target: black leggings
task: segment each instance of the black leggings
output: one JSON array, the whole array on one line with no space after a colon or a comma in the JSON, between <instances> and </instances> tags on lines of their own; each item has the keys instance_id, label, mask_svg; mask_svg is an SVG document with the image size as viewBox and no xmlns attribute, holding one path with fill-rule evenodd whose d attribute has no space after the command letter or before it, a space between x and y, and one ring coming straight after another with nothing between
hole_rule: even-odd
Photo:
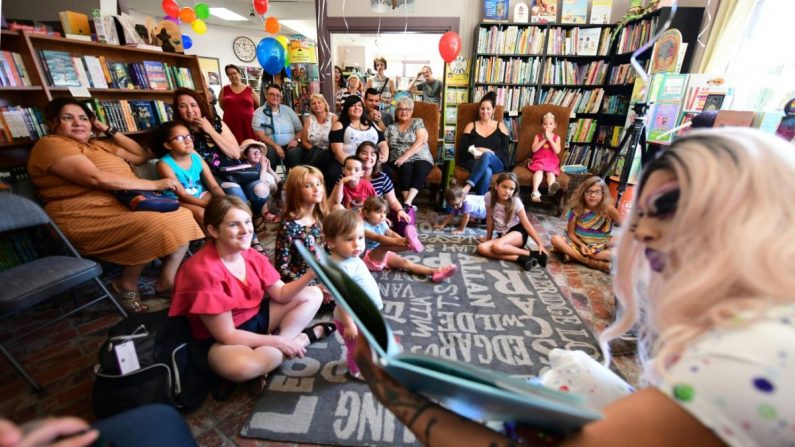
<instances>
[{"instance_id":1,"label":"black leggings","mask_svg":"<svg viewBox=\"0 0 795 447\"><path fill-rule=\"evenodd\" d=\"M401 192L413 189L421 190L425 185L428 175L433 167L432 163L422 160L417 160L412 162L408 162L398 167L391 163L388 166L389 173L391 178L396 180L396 189Z\"/></svg>"}]
</instances>

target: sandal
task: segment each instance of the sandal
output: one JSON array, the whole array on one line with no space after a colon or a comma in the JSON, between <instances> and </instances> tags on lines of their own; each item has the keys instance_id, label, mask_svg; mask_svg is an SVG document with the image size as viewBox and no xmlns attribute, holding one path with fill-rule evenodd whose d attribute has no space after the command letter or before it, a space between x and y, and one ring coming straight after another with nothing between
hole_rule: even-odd
<instances>
[{"instance_id":1,"label":"sandal","mask_svg":"<svg viewBox=\"0 0 795 447\"><path fill-rule=\"evenodd\" d=\"M314 325L303 330L302 333L306 335L309 340L309 344L313 344L319 340L325 338L336 331L336 325L331 322L321 322ZM314 329L317 327L322 327L324 336L319 338L316 335Z\"/></svg>"},{"instance_id":2,"label":"sandal","mask_svg":"<svg viewBox=\"0 0 795 447\"><path fill-rule=\"evenodd\" d=\"M531 201L534 202L538 203L541 202L541 196L540 192L533 192L531 195Z\"/></svg>"},{"instance_id":3,"label":"sandal","mask_svg":"<svg viewBox=\"0 0 795 447\"><path fill-rule=\"evenodd\" d=\"M123 307L128 311L134 313L145 313L149 311L149 306L141 302L141 298L138 291L132 290L121 289L115 282L111 282L110 285L112 291Z\"/></svg>"}]
</instances>

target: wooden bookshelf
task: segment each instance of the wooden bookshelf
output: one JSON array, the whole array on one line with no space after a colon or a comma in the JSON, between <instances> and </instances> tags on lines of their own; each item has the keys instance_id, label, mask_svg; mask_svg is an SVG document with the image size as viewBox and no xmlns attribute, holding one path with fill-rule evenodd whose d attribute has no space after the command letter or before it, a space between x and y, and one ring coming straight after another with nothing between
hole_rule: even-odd
<instances>
[{"instance_id":1,"label":"wooden bookshelf","mask_svg":"<svg viewBox=\"0 0 795 447\"><path fill-rule=\"evenodd\" d=\"M126 64L154 61L173 67L187 68L196 92L206 99L206 87L196 56L155 51L137 48L34 34L23 31L1 30L0 45L2 50L19 53L32 86L0 86L0 107L12 107L17 106L34 109L42 113L47 103L55 97L71 94L69 88L49 85L46 63L40 56L40 51L46 50L67 52L71 57L83 58L84 56L103 57L108 61L119 62ZM173 90L159 90L144 88L97 88L86 86L92 97L98 101L160 101L170 104ZM0 144L0 167L6 167L26 164L29 150L36 141L32 139L15 139ZM125 133L143 141L149 130L133 130Z\"/></svg>"}]
</instances>

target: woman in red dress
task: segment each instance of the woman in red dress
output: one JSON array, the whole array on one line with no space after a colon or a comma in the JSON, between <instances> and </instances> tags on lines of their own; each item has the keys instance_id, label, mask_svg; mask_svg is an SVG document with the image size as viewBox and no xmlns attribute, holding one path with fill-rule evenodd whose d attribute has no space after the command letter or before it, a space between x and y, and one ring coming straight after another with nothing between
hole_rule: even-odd
<instances>
[{"instance_id":1,"label":"woman in red dress","mask_svg":"<svg viewBox=\"0 0 795 447\"><path fill-rule=\"evenodd\" d=\"M251 87L242 82L240 69L236 66L231 64L224 67L226 74L230 81L229 85L224 86L219 97L219 105L224 112L223 119L234 135L239 143L247 139L254 139L255 137L252 126L252 121L254 110L260 106L259 98Z\"/></svg>"}]
</instances>

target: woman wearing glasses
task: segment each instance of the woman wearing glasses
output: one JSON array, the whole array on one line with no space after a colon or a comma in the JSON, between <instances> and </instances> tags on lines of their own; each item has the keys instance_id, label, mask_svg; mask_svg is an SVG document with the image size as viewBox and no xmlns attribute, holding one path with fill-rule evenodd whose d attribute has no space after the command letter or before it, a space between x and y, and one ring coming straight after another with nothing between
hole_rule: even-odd
<instances>
[{"instance_id":1,"label":"woman wearing glasses","mask_svg":"<svg viewBox=\"0 0 795 447\"><path fill-rule=\"evenodd\" d=\"M141 165L150 158L148 153L136 142L114 128L97 121L94 114L85 105L70 97L57 97L45 107L45 117L51 134L39 140L32 149L28 165L29 174L38 191L47 212L81 254L123 266L122 275L111 283L112 289L125 307L132 312L144 312L149 309L141 300L138 288L139 279L145 265L155 259L162 258L163 262L154 290L157 295L170 294L176 272L190 241L203 238L203 233L188 210L184 209L166 213L131 210L113 196L112 191L127 190L177 190L178 182L172 179L146 180L136 177L131 165ZM92 132L109 137L102 140L95 139Z\"/></svg>"},{"instance_id":2,"label":"woman wearing glasses","mask_svg":"<svg viewBox=\"0 0 795 447\"><path fill-rule=\"evenodd\" d=\"M255 111L252 124L256 139L265 143L268 147L267 157L273 167L279 166L283 162L288 168L300 164L302 152L299 146L300 142L299 135L303 129L301 121L297 115L289 106L282 104L282 88L275 84L269 84L265 87L266 103Z\"/></svg>"},{"instance_id":3,"label":"woman wearing glasses","mask_svg":"<svg viewBox=\"0 0 795 447\"><path fill-rule=\"evenodd\" d=\"M405 97L397 101L396 109L397 121L386 128L385 135L389 148L389 161L387 167L388 174L396 181L396 187L406 207L411 207L419 189L424 186L427 177L433 167L433 158L427 143L429 135L421 118L412 118L414 102L411 98Z\"/></svg>"}]
</instances>

